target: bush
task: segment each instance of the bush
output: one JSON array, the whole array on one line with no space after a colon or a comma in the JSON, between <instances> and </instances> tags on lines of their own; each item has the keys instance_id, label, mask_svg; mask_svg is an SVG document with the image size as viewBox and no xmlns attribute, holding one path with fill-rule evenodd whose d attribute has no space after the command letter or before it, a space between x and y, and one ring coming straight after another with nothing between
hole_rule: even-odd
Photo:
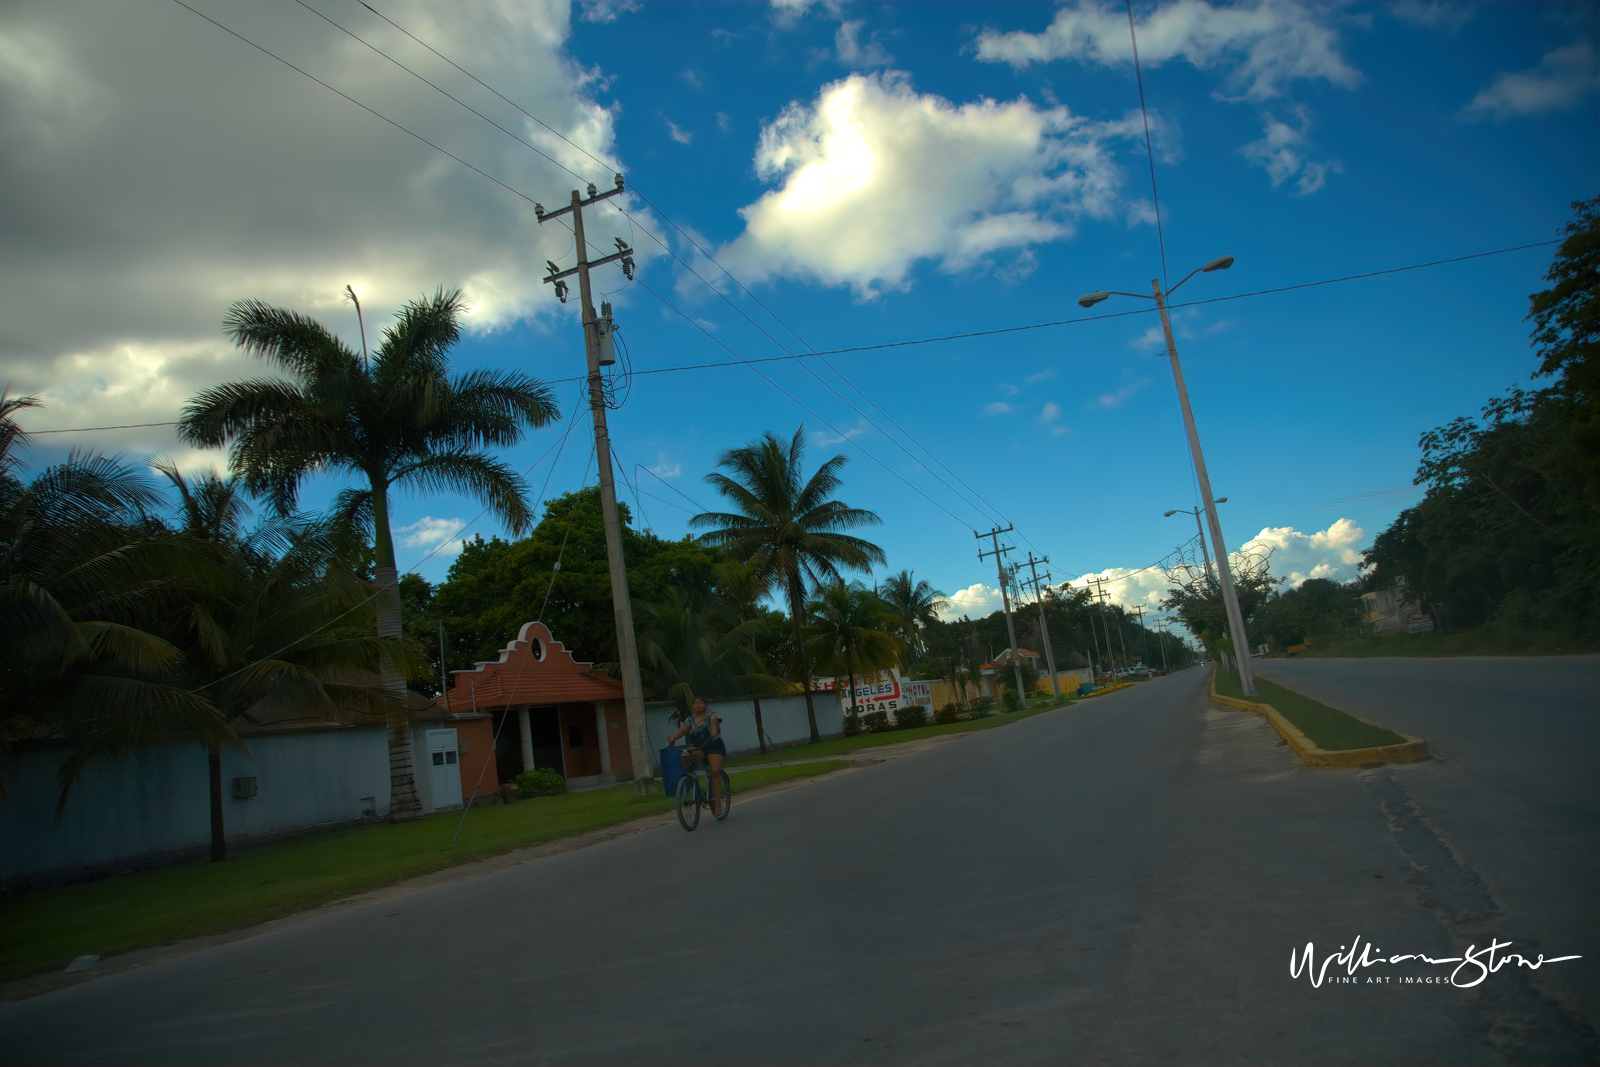
<instances>
[{"instance_id":1,"label":"bush","mask_svg":"<svg viewBox=\"0 0 1600 1067\"><path fill-rule=\"evenodd\" d=\"M887 712L872 712L861 716L862 725L868 732L875 733L888 731L892 729Z\"/></svg>"},{"instance_id":2,"label":"bush","mask_svg":"<svg viewBox=\"0 0 1600 1067\"><path fill-rule=\"evenodd\" d=\"M541 768L533 771L523 771L516 776L515 781L520 797L549 796L567 793L566 780L560 773L551 768Z\"/></svg>"},{"instance_id":3,"label":"bush","mask_svg":"<svg viewBox=\"0 0 1600 1067\"><path fill-rule=\"evenodd\" d=\"M974 700L972 708L975 718L982 718L987 716L992 713L993 698L988 696L982 696Z\"/></svg>"},{"instance_id":4,"label":"bush","mask_svg":"<svg viewBox=\"0 0 1600 1067\"><path fill-rule=\"evenodd\" d=\"M901 729L911 729L927 725L928 715L926 710L921 704L909 704L899 709L896 714L897 727Z\"/></svg>"},{"instance_id":5,"label":"bush","mask_svg":"<svg viewBox=\"0 0 1600 1067\"><path fill-rule=\"evenodd\" d=\"M862 725L860 720L853 711L846 711L844 718L844 730L845 736L855 736L862 733Z\"/></svg>"},{"instance_id":6,"label":"bush","mask_svg":"<svg viewBox=\"0 0 1600 1067\"><path fill-rule=\"evenodd\" d=\"M958 721L962 710L953 702L949 702L935 711L935 722L941 724L948 724Z\"/></svg>"},{"instance_id":7,"label":"bush","mask_svg":"<svg viewBox=\"0 0 1600 1067\"><path fill-rule=\"evenodd\" d=\"M1021 702L1015 689L1006 688L1002 694L1002 701L1007 712L1015 712L1019 710L1021 706Z\"/></svg>"}]
</instances>

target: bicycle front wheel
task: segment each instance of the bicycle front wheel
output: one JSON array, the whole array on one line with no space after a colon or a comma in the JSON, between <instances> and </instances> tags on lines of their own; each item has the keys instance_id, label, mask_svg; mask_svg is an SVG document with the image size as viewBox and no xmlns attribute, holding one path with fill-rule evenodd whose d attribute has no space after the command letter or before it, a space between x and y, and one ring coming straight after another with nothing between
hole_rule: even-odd
<instances>
[{"instance_id":1,"label":"bicycle front wheel","mask_svg":"<svg viewBox=\"0 0 1600 1067\"><path fill-rule=\"evenodd\" d=\"M685 831L693 831L697 827L700 815L699 791L693 774L685 774L680 780L678 785L676 803L678 819Z\"/></svg>"},{"instance_id":2,"label":"bicycle front wheel","mask_svg":"<svg viewBox=\"0 0 1600 1067\"><path fill-rule=\"evenodd\" d=\"M731 809L732 792L730 779L726 771L720 771L721 797L721 812L714 812L714 817L719 821L726 819Z\"/></svg>"}]
</instances>

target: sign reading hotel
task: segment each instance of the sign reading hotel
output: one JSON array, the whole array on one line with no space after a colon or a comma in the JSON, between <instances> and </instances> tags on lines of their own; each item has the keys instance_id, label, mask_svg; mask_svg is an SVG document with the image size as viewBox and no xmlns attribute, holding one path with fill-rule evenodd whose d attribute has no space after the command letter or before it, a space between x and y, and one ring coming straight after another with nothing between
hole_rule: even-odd
<instances>
[{"instance_id":1,"label":"sign reading hotel","mask_svg":"<svg viewBox=\"0 0 1600 1067\"><path fill-rule=\"evenodd\" d=\"M906 702L898 669L890 669L871 674L857 675L854 696L856 705L862 715L881 711L887 713L893 720L896 712ZM851 707L851 694L848 690L848 677L834 678L815 678L812 683L819 689L825 691L837 691L842 707L847 710Z\"/></svg>"}]
</instances>

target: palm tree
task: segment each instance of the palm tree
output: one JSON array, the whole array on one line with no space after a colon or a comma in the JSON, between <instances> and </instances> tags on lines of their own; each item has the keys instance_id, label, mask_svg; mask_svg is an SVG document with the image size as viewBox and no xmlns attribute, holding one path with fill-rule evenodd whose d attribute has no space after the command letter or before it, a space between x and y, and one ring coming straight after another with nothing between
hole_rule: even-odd
<instances>
[{"instance_id":1,"label":"palm tree","mask_svg":"<svg viewBox=\"0 0 1600 1067\"><path fill-rule=\"evenodd\" d=\"M759 643L773 636L772 630L765 625L765 613L759 603L770 591L770 579L762 576L750 561L723 559L714 566L712 581L714 594L719 604L741 624L752 624L745 627L750 648L755 652ZM761 692L750 692L759 748L762 755L767 753L767 738L762 717ZM766 692L770 692L789 688L789 684L779 684Z\"/></svg>"},{"instance_id":2,"label":"palm tree","mask_svg":"<svg viewBox=\"0 0 1600 1067\"><path fill-rule=\"evenodd\" d=\"M150 624L181 606L181 583L208 581L209 571L185 546L172 544L151 526L148 516L161 498L140 471L98 454L74 452L23 484L16 449L27 437L14 423L16 411L37 405L35 398L0 396L0 758L8 754L11 740L34 736L62 737L79 745L59 770L58 814L64 807L75 778L89 759L118 753L138 743L175 732L198 731L202 737L228 742L232 736L207 697L172 683L182 652Z\"/></svg>"},{"instance_id":3,"label":"palm tree","mask_svg":"<svg viewBox=\"0 0 1600 1067\"><path fill-rule=\"evenodd\" d=\"M876 594L857 583L847 584L840 580L820 589L818 595L809 605L806 625L807 649L817 666L847 676L852 716L858 715L856 677L896 666L904 644L895 634L902 622Z\"/></svg>"},{"instance_id":4,"label":"palm tree","mask_svg":"<svg viewBox=\"0 0 1600 1067\"><path fill-rule=\"evenodd\" d=\"M903 570L890 576L878 586L877 593L900 620L899 636L905 641L911 657L920 657L925 649L924 631L938 622L938 612L949 606L946 595L935 589L925 580L915 580L913 570Z\"/></svg>"},{"instance_id":5,"label":"palm tree","mask_svg":"<svg viewBox=\"0 0 1600 1067\"><path fill-rule=\"evenodd\" d=\"M783 681L768 674L761 656L753 649L752 631L761 625L759 620L742 623L724 607L706 604L703 597L679 586L668 589L659 601L637 605L643 625L639 646L640 658L656 695L677 703L680 719L688 714L695 697L709 698L782 687Z\"/></svg>"},{"instance_id":6,"label":"palm tree","mask_svg":"<svg viewBox=\"0 0 1600 1067\"><path fill-rule=\"evenodd\" d=\"M192 692L208 694L235 747L241 747L234 730L238 724L300 720L327 721L365 712L385 720L399 711L381 681L385 665L398 674L411 664L389 661L398 654L393 643L370 633L375 589L337 563L341 539L332 524L279 519L245 530L249 508L237 482L209 473L190 480L167 462L155 464L176 490L179 500L177 537L211 560L220 580L193 588L185 610L173 617L171 639L185 654L177 676ZM207 736L212 861L225 860L221 756L225 735Z\"/></svg>"},{"instance_id":7,"label":"palm tree","mask_svg":"<svg viewBox=\"0 0 1600 1067\"><path fill-rule=\"evenodd\" d=\"M751 563L757 576L779 589L788 602L805 696L812 744L820 741L802 632L807 581L814 589L840 579L840 569L864 570L887 561L882 549L873 543L844 532L883 521L873 512L851 507L831 497L841 484L840 471L848 459L841 453L824 462L808 480L802 475L805 443L803 424L787 445L769 430L755 442L722 452L716 465L728 472L711 472L705 478L737 511L701 513L690 519L691 526L709 529L698 538L701 543L725 548L736 559Z\"/></svg>"},{"instance_id":8,"label":"palm tree","mask_svg":"<svg viewBox=\"0 0 1600 1067\"><path fill-rule=\"evenodd\" d=\"M532 521L526 484L518 474L484 449L518 444L527 428L543 426L558 415L550 390L533 377L510 371L478 370L450 376L447 355L461 334L462 293L441 291L404 306L374 352L357 354L314 319L252 300L235 303L224 318L225 333L247 352L267 361L287 376L230 383L202 391L187 403L178 429L181 440L204 447L230 446L230 467L248 491L268 497L284 515L293 510L302 481L313 474L343 472L359 480L338 497L338 511L348 520L370 530L377 583L376 630L379 637L396 641L402 636L398 580L390 517L391 490L456 491L477 498L512 531L520 534ZM409 723L397 712L390 726L391 819L415 818L421 813L413 777ZM404 679L386 664L383 677L401 707Z\"/></svg>"}]
</instances>

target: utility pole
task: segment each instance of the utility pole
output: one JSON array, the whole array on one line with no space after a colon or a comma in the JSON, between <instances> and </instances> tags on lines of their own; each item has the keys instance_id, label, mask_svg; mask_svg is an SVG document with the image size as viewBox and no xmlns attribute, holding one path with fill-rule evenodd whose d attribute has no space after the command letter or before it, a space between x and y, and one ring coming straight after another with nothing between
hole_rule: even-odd
<instances>
[{"instance_id":1,"label":"utility pole","mask_svg":"<svg viewBox=\"0 0 1600 1067\"><path fill-rule=\"evenodd\" d=\"M1170 673L1170 668L1168 664L1167 649L1166 649L1164 628L1165 620L1160 620L1157 627L1158 635L1158 644L1162 653L1163 661L1163 669L1164 673Z\"/></svg>"},{"instance_id":2,"label":"utility pole","mask_svg":"<svg viewBox=\"0 0 1600 1067\"><path fill-rule=\"evenodd\" d=\"M986 553L980 549L979 556L980 562L992 556L996 558L998 579L1001 590L1018 696L1025 701L1026 699L1015 631L1007 585L1007 578L1004 559L1004 554L1015 550L1013 546L1001 547L998 542L999 535L1013 530L1014 526L1010 523L1003 529L995 526L988 535L974 531L975 539L981 540L985 535L992 538L993 550Z\"/></svg>"},{"instance_id":3,"label":"utility pole","mask_svg":"<svg viewBox=\"0 0 1600 1067\"><path fill-rule=\"evenodd\" d=\"M1057 701L1062 696L1044 609L1037 565L1041 563L1049 563L1048 556L1036 559L1030 550L1027 562L1032 573L1032 583L1039 613L1040 626L1047 666L1050 676L1053 696ZM1046 571L1046 581L1051 575Z\"/></svg>"},{"instance_id":4,"label":"utility pole","mask_svg":"<svg viewBox=\"0 0 1600 1067\"><path fill-rule=\"evenodd\" d=\"M573 189L569 206L549 213L536 203L535 212L540 224L571 212L578 265L562 272L552 261L546 283L555 283L558 298L565 303L568 290L561 278L578 274L589 388L614 615L636 793L640 796L654 795L650 746L646 726L643 693L614 483L606 415L606 396L600 367L615 363L609 303L603 307L604 315L597 315L591 297L590 269L618 260L626 277L633 278L633 251L618 238L616 254L589 261L581 209L624 191L623 175L615 174L615 188L600 194L591 182L586 199Z\"/></svg>"},{"instance_id":5,"label":"utility pole","mask_svg":"<svg viewBox=\"0 0 1600 1067\"><path fill-rule=\"evenodd\" d=\"M1106 654L1110 662L1113 685L1115 681L1116 659L1105 604L1107 596L1104 591L1105 580L1101 578L1086 579L1086 584L1095 585L1097 601L1102 617L1102 624L1107 640Z\"/></svg>"},{"instance_id":6,"label":"utility pole","mask_svg":"<svg viewBox=\"0 0 1600 1067\"><path fill-rule=\"evenodd\" d=\"M1143 616L1145 609L1141 605L1134 609L1138 616L1141 633L1141 641L1144 659L1148 669L1150 657L1148 655L1148 634L1143 622Z\"/></svg>"},{"instance_id":7,"label":"utility pole","mask_svg":"<svg viewBox=\"0 0 1600 1067\"><path fill-rule=\"evenodd\" d=\"M448 715L450 712L448 686L448 674L445 656L446 652L445 633L442 618L438 625L438 632L440 656L440 667L441 695Z\"/></svg>"}]
</instances>

